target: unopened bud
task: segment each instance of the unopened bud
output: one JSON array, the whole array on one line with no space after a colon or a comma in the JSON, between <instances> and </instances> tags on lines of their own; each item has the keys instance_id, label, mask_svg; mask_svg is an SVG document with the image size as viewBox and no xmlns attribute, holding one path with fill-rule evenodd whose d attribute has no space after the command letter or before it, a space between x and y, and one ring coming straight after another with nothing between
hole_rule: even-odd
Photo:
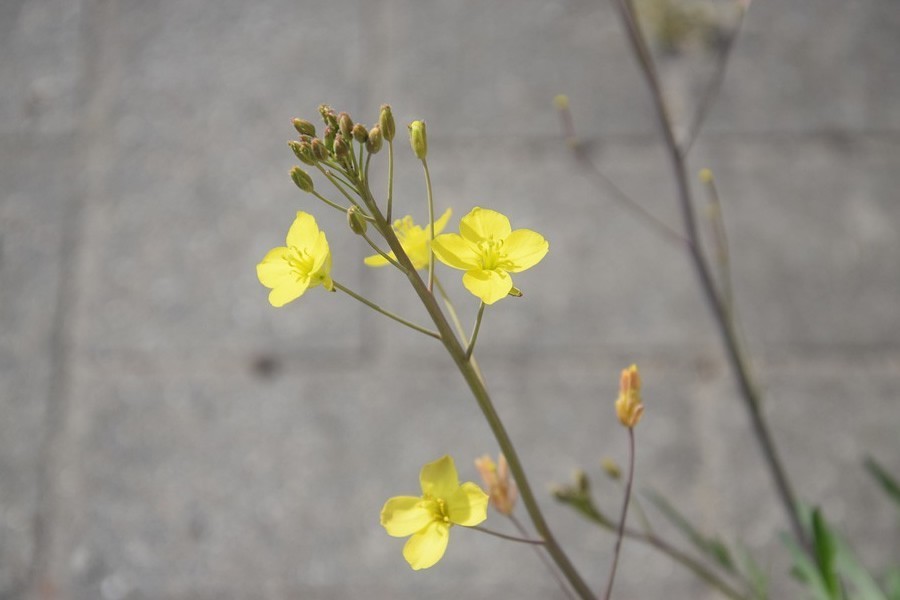
<instances>
[{"instance_id":1,"label":"unopened bud","mask_svg":"<svg viewBox=\"0 0 900 600\"><path fill-rule=\"evenodd\" d=\"M425 160L427 153L427 145L426 126L424 121L414 121L408 126L410 142L412 149L417 158L421 160Z\"/></svg>"},{"instance_id":2,"label":"unopened bud","mask_svg":"<svg viewBox=\"0 0 900 600\"><path fill-rule=\"evenodd\" d=\"M315 136L316 132L315 126L310 122L306 120L295 118L292 122L295 128L300 135Z\"/></svg>"},{"instance_id":3,"label":"unopened bud","mask_svg":"<svg viewBox=\"0 0 900 600\"><path fill-rule=\"evenodd\" d=\"M379 123L384 139L390 142L394 139L396 128L390 105L385 104L381 106L381 110L379 118Z\"/></svg>"},{"instance_id":4,"label":"unopened bud","mask_svg":"<svg viewBox=\"0 0 900 600\"><path fill-rule=\"evenodd\" d=\"M336 132L336 127L328 126L325 128L324 141L325 147L329 153L334 151L334 144Z\"/></svg>"},{"instance_id":5,"label":"unopened bud","mask_svg":"<svg viewBox=\"0 0 900 600\"><path fill-rule=\"evenodd\" d=\"M577 469L574 474L575 483L577 488L580 493L585 494L589 492L590 487L590 483L587 475L582 469Z\"/></svg>"},{"instance_id":6,"label":"unopened bud","mask_svg":"<svg viewBox=\"0 0 900 600\"><path fill-rule=\"evenodd\" d=\"M313 155L315 159L319 161L325 161L328 157L328 151L324 143L319 139L317 138L312 140L311 145Z\"/></svg>"},{"instance_id":7,"label":"unopened bud","mask_svg":"<svg viewBox=\"0 0 900 600\"><path fill-rule=\"evenodd\" d=\"M556 109L561 111L569 109L569 97L563 94L560 94L554 97L553 102Z\"/></svg>"},{"instance_id":8,"label":"unopened bud","mask_svg":"<svg viewBox=\"0 0 900 600\"><path fill-rule=\"evenodd\" d=\"M355 206L350 206L347 212L347 221L350 229L357 235L364 235L367 230L367 223L364 217L360 214L359 209Z\"/></svg>"},{"instance_id":9,"label":"unopened bud","mask_svg":"<svg viewBox=\"0 0 900 600\"><path fill-rule=\"evenodd\" d=\"M333 151L336 157L341 158L347 156L350 150L349 144L345 140L343 135L339 133L335 136L333 144Z\"/></svg>"},{"instance_id":10,"label":"unopened bud","mask_svg":"<svg viewBox=\"0 0 900 600\"><path fill-rule=\"evenodd\" d=\"M371 128L368 133L368 138L366 142L366 148L369 153L374 154L379 152L382 146L383 138L380 127L377 125Z\"/></svg>"},{"instance_id":11,"label":"unopened bud","mask_svg":"<svg viewBox=\"0 0 900 600\"><path fill-rule=\"evenodd\" d=\"M639 422L644 410L640 392L641 382L637 366L632 364L630 367L622 371L620 379L620 389L618 398L615 403L616 412L620 421L625 427L632 428Z\"/></svg>"},{"instance_id":12,"label":"unopened bud","mask_svg":"<svg viewBox=\"0 0 900 600\"><path fill-rule=\"evenodd\" d=\"M344 137L345 139L349 139L352 136L353 122L349 114L345 112L341 112L338 117L338 121L340 132Z\"/></svg>"},{"instance_id":13,"label":"unopened bud","mask_svg":"<svg viewBox=\"0 0 900 600\"><path fill-rule=\"evenodd\" d=\"M609 458L604 458L601 463L602 468L609 478L616 480L620 479L621 475L621 470L619 466L613 459Z\"/></svg>"},{"instance_id":14,"label":"unopened bud","mask_svg":"<svg viewBox=\"0 0 900 600\"><path fill-rule=\"evenodd\" d=\"M313 192L314 188L313 181L307 172L296 166L291 169L290 174L291 178L297 186L299 188L303 191L309 193Z\"/></svg>"},{"instance_id":15,"label":"unopened bud","mask_svg":"<svg viewBox=\"0 0 900 600\"><path fill-rule=\"evenodd\" d=\"M337 118L332 108L325 104L319 105L319 111L326 125L331 127L336 130L338 127Z\"/></svg>"},{"instance_id":16,"label":"unopened bud","mask_svg":"<svg viewBox=\"0 0 900 600\"><path fill-rule=\"evenodd\" d=\"M508 295L514 297L522 297L523 295L522 291L513 285L509 290Z\"/></svg>"},{"instance_id":17,"label":"unopened bud","mask_svg":"<svg viewBox=\"0 0 900 600\"><path fill-rule=\"evenodd\" d=\"M501 514L509 515L513 512L517 498L517 489L510 479L509 467L504 455L500 454L498 463L495 463L489 455L485 455L475 460L475 465L481 476L492 504Z\"/></svg>"},{"instance_id":18,"label":"unopened bud","mask_svg":"<svg viewBox=\"0 0 900 600\"><path fill-rule=\"evenodd\" d=\"M302 162L313 167L316 163L316 159L313 155L312 147L309 142L297 142L292 140L288 142L289 147L291 148L297 158Z\"/></svg>"},{"instance_id":19,"label":"unopened bud","mask_svg":"<svg viewBox=\"0 0 900 600\"><path fill-rule=\"evenodd\" d=\"M363 144L367 141L369 133L363 124L358 123L353 126L352 131L352 135L354 140L361 144Z\"/></svg>"}]
</instances>

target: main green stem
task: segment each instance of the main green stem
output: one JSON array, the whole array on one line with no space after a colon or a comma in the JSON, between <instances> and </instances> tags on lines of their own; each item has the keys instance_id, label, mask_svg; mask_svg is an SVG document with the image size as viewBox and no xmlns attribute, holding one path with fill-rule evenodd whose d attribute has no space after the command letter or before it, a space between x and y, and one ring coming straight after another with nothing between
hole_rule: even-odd
<instances>
[{"instance_id":1,"label":"main green stem","mask_svg":"<svg viewBox=\"0 0 900 600\"><path fill-rule=\"evenodd\" d=\"M366 187L366 203L373 212L378 227L400 264L407 269L407 277L436 326L442 342L471 390L507 461L525 507L537 533L545 541L545 548L578 595L582 600L596 600L594 595L557 542L542 514L510 437L494 407L484 383L473 366L465 357L465 353L435 298L410 261L394 232L381 213L370 192Z\"/></svg>"},{"instance_id":2,"label":"main green stem","mask_svg":"<svg viewBox=\"0 0 900 600\"><path fill-rule=\"evenodd\" d=\"M794 536L807 552L811 552L811 547L800 520L797 502L762 413L760 403L760 393L751 376L746 358L743 354L734 325L725 309L719 296L709 266L701 248L683 151L676 140L652 57L636 19L636 15L630 0L614 0L617 4L627 34L650 90L658 122L675 176L679 200L692 263L699 278L708 305L713 313L750 419L752 430L759 443L780 500L792 529Z\"/></svg>"}]
</instances>

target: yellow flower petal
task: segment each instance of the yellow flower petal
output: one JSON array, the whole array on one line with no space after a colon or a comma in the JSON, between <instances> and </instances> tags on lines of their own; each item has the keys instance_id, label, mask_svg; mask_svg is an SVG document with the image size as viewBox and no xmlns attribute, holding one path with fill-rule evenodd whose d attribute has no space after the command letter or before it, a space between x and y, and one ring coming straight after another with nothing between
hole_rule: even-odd
<instances>
[{"instance_id":1,"label":"yellow flower petal","mask_svg":"<svg viewBox=\"0 0 900 600\"><path fill-rule=\"evenodd\" d=\"M300 279L302 280L292 282L278 286L271 291L268 298L271 305L275 307L281 307L290 302L302 296L309 286L309 279Z\"/></svg>"},{"instance_id":2,"label":"yellow flower petal","mask_svg":"<svg viewBox=\"0 0 900 600\"><path fill-rule=\"evenodd\" d=\"M296 218L289 230L286 239L286 245L290 247L295 247L301 250L308 249L315 244L319 236L319 229L313 216L302 211L298 211Z\"/></svg>"},{"instance_id":3,"label":"yellow flower petal","mask_svg":"<svg viewBox=\"0 0 900 600\"><path fill-rule=\"evenodd\" d=\"M466 482L453 493L445 498L447 511L451 523L464 526L475 526L487 519L487 509L489 497L478 485L472 482Z\"/></svg>"},{"instance_id":4,"label":"yellow flower petal","mask_svg":"<svg viewBox=\"0 0 900 600\"><path fill-rule=\"evenodd\" d=\"M504 215L493 210L476 207L460 220L460 233L466 239L474 243L487 239L502 240L511 233L511 227L508 218Z\"/></svg>"},{"instance_id":5,"label":"yellow flower petal","mask_svg":"<svg viewBox=\"0 0 900 600\"><path fill-rule=\"evenodd\" d=\"M324 232L320 231L317 236L310 252L314 258L313 266L310 273L317 274L328 261L328 270L330 270L330 249Z\"/></svg>"},{"instance_id":6,"label":"yellow flower petal","mask_svg":"<svg viewBox=\"0 0 900 600\"><path fill-rule=\"evenodd\" d=\"M482 264L479 254L474 246L457 234L443 234L435 238L432 246L436 257L445 264L451 267L462 270L469 270L480 268Z\"/></svg>"},{"instance_id":7,"label":"yellow flower petal","mask_svg":"<svg viewBox=\"0 0 900 600\"><path fill-rule=\"evenodd\" d=\"M539 234L529 229L519 229L512 232L506 239L504 243L504 258L512 265L506 269L511 272L520 272L533 266L542 260L549 250L549 243Z\"/></svg>"},{"instance_id":8,"label":"yellow flower petal","mask_svg":"<svg viewBox=\"0 0 900 600\"><path fill-rule=\"evenodd\" d=\"M495 270L486 270L474 269L465 273L463 277L463 284L472 294L480 298L484 303L489 305L507 296L512 286L512 279L506 272Z\"/></svg>"},{"instance_id":9,"label":"yellow flower petal","mask_svg":"<svg viewBox=\"0 0 900 600\"><path fill-rule=\"evenodd\" d=\"M405 537L413 534L425 528L434 518L434 514L428 508L428 502L421 497L399 496L388 499L381 511L380 522L390 536L397 537Z\"/></svg>"},{"instance_id":10,"label":"yellow flower petal","mask_svg":"<svg viewBox=\"0 0 900 600\"><path fill-rule=\"evenodd\" d=\"M435 222L435 236L441 233L445 227L447 222L452 214L452 209L448 208Z\"/></svg>"},{"instance_id":11,"label":"yellow flower petal","mask_svg":"<svg viewBox=\"0 0 900 600\"><path fill-rule=\"evenodd\" d=\"M269 251L263 259L257 266L257 273L260 283L266 287L273 288L291 281L296 278L292 273L292 269L287 261L286 254L289 250L287 247L276 247Z\"/></svg>"},{"instance_id":12,"label":"yellow flower petal","mask_svg":"<svg viewBox=\"0 0 900 600\"><path fill-rule=\"evenodd\" d=\"M364 258L364 264L371 267L380 267L386 265L390 263L384 257L379 254L375 254ZM393 252L390 252L389 255L392 258L396 258Z\"/></svg>"},{"instance_id":13,"label":"yellow flower petal","mask_svg":"<svg viewBox=\"0 0 900 600\"><path fill-rule=\"evenodd\" d=\"M448 454L433 462L424 465L420 473L420 482L423 494L436 498L447 498L459 488L459 483L457 471L453 460Z\"/></svg>"},{"instance_id":14,"label":"yellow flower petal","mask_svg":"<svg viewBox=\"0 0 900 600\"><path fill-rule=\"evenodd\" d=\"M449 539L449 525L443 522L433 521L420 531L410 537L403 548L403 555L413 570L419 570L431 567L439 561L445 553Z\"/></svg>"}]
</instances>

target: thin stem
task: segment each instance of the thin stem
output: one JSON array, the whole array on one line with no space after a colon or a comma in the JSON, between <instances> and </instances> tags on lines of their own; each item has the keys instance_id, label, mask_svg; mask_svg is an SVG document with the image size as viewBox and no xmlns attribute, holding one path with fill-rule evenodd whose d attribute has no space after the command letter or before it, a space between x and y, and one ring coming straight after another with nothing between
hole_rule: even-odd
<instances>
[{"instance_id":1,"label":"thin stem","mask_svg":"<svg viewBox=\"0 0 900 600\"><path fill-rule=\"evenodd\" d=\"M684 226L688 239L692 242L689 247L692 263L698 276L708 305L713 314L725 346L727 356L737 380L739 389L751 422L751 427L759 444L780 500L795 537L803 548L811 555L811 547L801 523L796 500L788 478L780 459L760 407L761 395L750 373L746 358L741 351L736 330L718 296L708 263L700 245L690 188L683 154L675 138L653 61L645 40L636 21L630 0L615 0L628 37L650 90L658 122L675 176Z\"/></svg>"},{"instance_id":2,"label":"thin stem","mask_svg":"<svg viewBox=\"0 0 900 600\"><path fill-rule=\"evenodd\" d=\"M460 340L461 344L468 346L468 338L454 305L447 292L443 286L439 278L435 275L435 283L449 314ZM480 368L474 356L469 358L469 363L472 365L479 377L483 379Z\"/></svg>"},{"instance_id":3,"label":"thin stem","mask_svg":"<svg viewBox=\"0 0 900 600\"><path fill-rule=\"evenodd\" d=\"M733 322L735 318L734 311L733 288L730 263L729 245L722 212L722 206L712 173L705 169L701 174L701 180L706 186L709 202L708 209L710 223L711 222L717 262L719 269L719 281L723 303Z\"/></svg>"},{"instance_id":4,"label":"thin stem","mask_svg":"<svg viewBox=\"0 0 900 600\"><path fill-rule=\"evenodd\" d=\"M387 199L386 220L389 225L392 221L392 202L393 190L394 168L394 157L392 140L388 140L388 188Z\"/></svg>"},{"instance_id":5,"label":"thin stem","mask_svg":"<svg viewBox=\"0 0 900 600\"><path fill-rule=\"evenodd\" d=\"M574 596L557 570L540 548L535 548L535 552L539 559L550 572L555 581L557 582L564 594L570 600L574 600ZM523 537L528 537L528 532L514 514L511 513L507 515L508 518Z\"/></svg>"},{"instance_id":6,"label":"thin stem","mask_svg":"<svg viewBox=\"0 0 900 600\"><path fill-rule=\"evenodd\" d=\"M376 209L373 215L376 219L378 228L382 233L401 265L407 268L407 277L436 326L441 340L473 394L507 461L525 507L539 537L544 540L546 549L580 598L584 600L594 600L594 595L559 545L543 516L511 439L494 407L483 378L469 361L465 361L465 352L440 308L436 299L413 266L393 230ZM369 188L363 188L368 201L374 204Z\"/></svg>"},{"instance_id":7,"label":"thin stem","mask_svg":"<svg viewBox=\"0 0 900 600\"><path fill-rule=\"evenodd\" d=\"M482 301L480 304L470 341L466 350L465 357L466 361L470 360L475 346L480 329L486 304Z\"/></svg>"},{"instance_id":8,"label":"thin stem","mask_svg":"<svg viewBox=\"0 0 900 600\"><path fill-rule=\"evenodd\" d=\"M333 173L330 171L326 170L317 163L317 167L323 174L342 194L352 204L358 208L362 208L356 200L349 195Z\"/></svg>"},{"instance_id":9,"label":"thin stem","mask_svg":"<svg viewBox=\"0 0 900 600\"><path fill-rule=\"evenodd\" d=\"M360 233L359 235L364 238L364 239L374 250L391 264L400 270L405 273L405 269L393 258L376 245L372 239L365 233Z\"/></svg>"},{"instance_id":10,"label":"thin stem","mask_svg":"<svg viewBox=\"0 0 900 600\"><path fill-rule=\"evenodd\" d=\"M367 185L369 177L368 178L369 171L369 167L372 156L369 152L366 157L364 169L363 174L364 180L364 184Z\"/></svg>"},{"instance_id":11,"label":"thin stem","mask_svg":"<svg viewBox=\"0 0 900 600\"><path fill-rule=\"evenodd\" d=\"M471 529L503 539L511 541L535 545L543 545L546 543L542 540L538 540L527 538L522 538L504 534L485 528L478 526L472 526Z\"/></svg>"},{"instance_id":12,"label":"thin stem","mask_svg":"<svg viewBox=\"0 0 900 600\"><path fill-rule=\"evenodd\" d=\"M600 169L591 159L584 146L576 136L573 116L569 107L565 105L559 109L564 135L568 145L571 149L577 162L593 180L598 187L605 188L620 205L638 219L660 234L662 238L679 246L686 245L690 243L683 235L655 216L626 193Z\"/></svg>"},{"instance_id":13,"label":"thin stem","mask_svg":"<svg viewBox=\"0 0 900 600\"><path fill-rule=\"evenodd\" d=\"M737 21L719 54L714 73L697 107L685 138L680 145L682 155L687 156L695 141L722 86L729 62L730 56L742 26L746 8L741 7Z\"/></svg>"},{"instance_id":14,"label":"thin stem","mask_svg":"<svg viewBox=\"0 0 900 600\"><path fill-rule=\"evenodd\" d=\"M328 205L344 213L348 212L348 208L340 205L326 198L314 190L311 193L317 198L324 202Z\"/></svg>"},{"instance_id":15,"label":"thin stem","mask_svg":"<svg viewBox=\"0 0 900 600\"><path fill-rule=\"evenodd\" d=\"M628 427L628 434L629 443L628 445L629 453L628 470L625 488L624 499L618 529L611 567L606 590L604 596L604 600L609 600L611 596L622 542L624 536L625 526L630 499L634 475L635 451L635 444L634 431L633 427Z\"/></svg>"},{"instance_id":16,"label":"thin stem","mask_svg":"<svg viewBox=\"0 0 900 600\"><path fill-rule=\"evenodd\" d=\"M433 293L434 279L434 254L432 244L435 237L434 209L433 200L432 186L429 169L425 157L421 161L423 166L426 182L429 219L429 252L428 275L428 290Z\"/></svg>"},{"instance_id":17,"label":"thin stem","mask_svg":"<svg viewBox=\"0 0 900 600\"><path fill-rule=\"evenodd\" d=\"M386 310L362 296L356 293L335 281L333 283L335 288L345 293L373 309L382 314L402 324L428 336L441 340L441 335L438 333L417 325Z\"/></svg>"}]
</instances>

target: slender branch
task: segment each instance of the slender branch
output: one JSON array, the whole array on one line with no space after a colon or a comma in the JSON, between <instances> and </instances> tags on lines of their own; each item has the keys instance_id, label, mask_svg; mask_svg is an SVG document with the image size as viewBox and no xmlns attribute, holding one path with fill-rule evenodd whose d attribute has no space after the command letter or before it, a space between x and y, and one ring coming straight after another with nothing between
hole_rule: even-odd
<instances>
[{"instance_id":1,"label":"slender branch","mask_svg":"<svg viewBox=\"0 0 900 600\"><path fill-rule=\"evenodd\" d=\"M407 277L436 326L441 340L473 394L507 461L525 507L539 537L544 540L546 549L580 598L584 600L595 600L594 596L588 585L581 577L556 540L541 511L514 446L494 406L482 377L469 361L465 361L465 352L440 308L436 299L413 266L394 232L379 210L375 210L376 225L381 232L400 264L407 268ZM363 190L369 202L374 205L370 190L366 186Z\"/></svg>"},{"instance_id":2,"label":"slender branch","mask_svg":"<svg viewBox=\"0 0 900 600\"><path fill-rule=\"evenodd\" d=\"M697 107L685 138L680 145L682 155L687 156L696 140L712 106L722 87L732 51L741 29L746 11L745 7L741 6L738 19L720 51L714 72Z\"/></svg>"},{"instance_id":3,"label":"slender branch","mask_svg":"<svg viewBox=\"0 0 900 600\"><path fill-rule=\"evenodd\" d=\"M691 244L683 235L658 218L627 194L592 161L585 147L576 135L573 117L567 101L558 107L565 138L577 162L592 179L595 185L606 189L620 206L661 235L661 238L680 246Z\"/></svg>"},{"instance_id":4,"label":"slender branch","mask_svg":"<svg viewBox=\"0 0 900 600\"><path fill-rule=\"evenodd\" d=\"M402 318L395 314L384 309L372 302L335 281L333 283L335 288L345 293L373 309L382 314L404 325L429 336L441 340L441 334L427 329Z\"/></svg>"},{"instance_id":5,"label":"slender branch","mask_svg":"<svg viewBox=\"0 0 900 600\"><path fill-rule=\"evenodd\" d=\"M316 197L328 205L344 213L348 212L348 208L342 206L326 198L314 190L311 193ZM359 213L365 218L369 217L362 213Z\"/></svg>"},{"instance_id":6,"label":"slender branch","mask_svg":"<svg viewBox=\"0 0 900 600\"><path fill-rule=\"evenodd\" d=\"M714 316L726 349L726 354L736 377L741 395L749 415L753 432L759 443L780 500L796 539L810 554L811 548L799 517L797 503L788 478L783 467L760 407L760 393L752 378L745 358L740 348L735 328L729 318L717 293L710 269L700 246L691 193L683 155L675 138L653 61L645 40L636 21L630 0L615 0L629 39L650 90L658 122L675 176L685 232L692 243L689 247L692 263L698 276L708 305Z\"/></svg>"},{"instance_id":7,"label":"slender branch","mask_svg":"<svg viewBox=\"0 0 900 600\"><path fill-rule=\"evenodd\" d=\"M405 273L406 271L404 267L403 267L393 258L376 245L366 233L360 233L359 235L380 255L384 258L391 264L397 268L401 271Z\"/></svg>"},{"instance_id":8,"label":"slender branch","mask_svg":"<svg viewBox=\"0 0 900 600\"><path fill-rule=\"evenodd\" d=\"M522 538L504 534L479 526L473 526L468 528L503 539L516 542L542 546L546 543L542 540L538 540L522 537Z\"/></svg>"},{"instance_id":9,"label":"slender branch","mask_svg":"<svg viewBox=\"0 0 900 600\"><path fill-rule=\"evenodd\" d=\"M711 170L705 169L700 172L700 181L706 185L708 200L708 214L711 225L716 252L716 259L719 269L719 283L721 290L722 301L732 321L735 321L733 290L730 261L729 245L722 212L722 206Z\"/></svg>"},{"instance_id":10,"label":"slender branch","mask_svg":"<svg viewBox=\"0 0 900 600\"><path fill-rule=\"evenodd\" d=\"M635 444L634 431L633 427L628 427L628 437L629 441L628 448L629 452L628 470L625 488L623 504L621 513L611 567L606 590L604 596L604 600L609 600L611 596L621 548L622 542L624 535L627 514L630 501L634 475L635 451Z\"/></svg>"},{"instance_id":11,"label":"slender branch","mask_svg":"<svg viewBox=\"0 0 900 600\"><path fill-rule=\"evenodd\" d=\"M428 275L428 288L429 292L433 292L434 280L434 253L432 248L432 244L435 237L435 232L434 211L432 186L429 169L425 157L421 161L423 166L426 182L429 219L429 252Z\"/></svg>"},{"instance_id":12,"label":"slender branch","mask_svg":"<svg viewBox=\"0 0 900 600\"><path fill-rule=\"evenodd\" d=\"M325 169L317 163L316 166L322 173L341 193L350 203L358 208L362 209L358 202L347 193L337 178L332 172Z\"/></svg>"},{"instance_id":13,"label":"slender branch","mask_svg":"<svg viewBox=\"0 0 900 600\"><path fill-rule=\"evenodd\" d=\"M394 157L392 140L388 140L388 185L386 217L386 221L390 224L392 221L392 204L393 190L394 168Z\"/></svg>"},{"instance_id":14,"label":"slender branch","mask_svg":"<svg viewBox=\"0 0 900 600\"><path fill-rule=\"evenodd\" d=\"M468 346L468 338L454 305L447 292L443 286L439 278L435 275L435 283L446 307L447 311L459 337L461 345ZM478 375L483 381L483 377L479 366L475 357L471 356L468 363L471 364Z\"/></svg>"},{"instance_id":15,"label":"slender branch","mask_svg":"<svg viewBox=\"0 0 900 600\"><path fill-rule=\"evenodd\" d=\"M480 329L486 304L482 301L479 307L473 331L465 354L465 358L468 362L470 360L475 346Z\"/></svg>"},{"instance_id":16,"label":"slender branch","mask_svg":"<svg viewBox=\"0 0 900 600\"><path fill-rule=\"evenodd\" d=\"M574 600L574 596L554 565L547 557L541 549L536 547L535 552L541 562L549 571L554 579L560 587L566 597L570 600ZM524 537L528 537L528 533L522 523L511 513L506 515L520 534Z\"/></svg>"}]
</instances>

